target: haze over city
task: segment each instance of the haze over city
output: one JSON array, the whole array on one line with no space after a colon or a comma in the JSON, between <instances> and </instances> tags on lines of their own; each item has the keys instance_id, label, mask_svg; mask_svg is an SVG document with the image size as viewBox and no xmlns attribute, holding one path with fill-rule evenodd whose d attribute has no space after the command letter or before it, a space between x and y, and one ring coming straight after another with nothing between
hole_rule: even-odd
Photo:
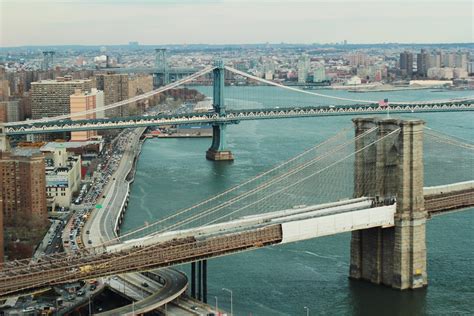
<instances>
[{"instance_id":1,"label":"haze over city","mask_svg":"<svg viewBox=\"0 0 474 316\"><path fill-rule=\"evenodd\" d=\"M328 43L346 40L351 43L381 43L385 42L422 43L473 42L473 1L431 1L425 0L411 1L407 0L397 1L290 1L267 1L227 0L179 1L85 0L0 0L1 31L0 45L4 47L27 45L63 45L70 44L93 45L122 44L135 41L145 44L191 44L200 43L215 44L272 43Z\"/></svg>"},{"instance_id":2,"label":"haze over city","mask_svg":"<svg viewBox=\"0 0 474 316\"><path fill-rule=\"evenodd\" d=\"M0 315L125 315L191 316L434 315L472 315L474 274L472 243L474 220L474 82L473 1L407 0L325 0L0 0Z\"/></svg>"}]
</instances>

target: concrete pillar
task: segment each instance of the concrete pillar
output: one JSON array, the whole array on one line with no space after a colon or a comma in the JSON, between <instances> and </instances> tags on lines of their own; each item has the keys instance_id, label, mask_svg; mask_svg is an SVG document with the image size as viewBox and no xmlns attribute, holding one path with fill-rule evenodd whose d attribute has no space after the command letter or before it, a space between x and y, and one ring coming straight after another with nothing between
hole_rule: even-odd
<instances>
[{"instance_id":1,"label":"concrete pillar","mask_svg":"<svg viewBox=\"0 0 474 316\"><path fill-rule=\"evenodd\" d=\"M196 298L196 262L192 262L191 265L191 296L192 298Z\"/></svg>"},{"instance_id":2,"label":"concrete pillar","mask_svg":"<svg viewBox=\"0 0 474 316\"><path fill-rule=\"evenodd\" d=\"M198 282L197 298L198 300L202 300L202 261L198 261Z\"/></svg>"},{"instance_id":3,"label":"concrete pillar","mask_svg":"<svg viewBox=\"0 0 474 316\"><path fill-rule=\"evenodd\" d=\"M399 128L399 131L364 150L356 154L354 170L354 197L365 196L376 197L381 201L388 199L397 198L397 210L395 218L395 227L385 228L374 228L352 232L350 278L367 280L373 283L387 285L400 289L415 288L427 285L426 267L425 225L426 213L424 209L423 186L423 122L419 120L404 121L393 119L358 118L353 120L357 136L376 126L378 130L356 141L356 151Z\"/></svg>"},{"instance_id":4,"label":"concrete pillar","mask_svg":"<svg viewBox=\"0 0 474 316\"><path fill-rule=\"evenodd\" d=\"M225 134L226 124L213 124L213 138L211 146L206 153L206 158L210 160L217 161L230 161L234 160L233 155L231 151L226 149L226 145Z\"/></svg>"},{"instance_id":5,"label":"concrete pillar","mask_svg":"<svg viewBox=\"0 0 474 316\"><path fill-rule=\"evenodd\" d=\"M219 161L230 161L234 160L232 153L226 148L225 131L226 123L217 123L213 125L213 139L211 147L206 151L206 158L210 160ZM213 88L213 103L214 111L220 115L225 115L224 90L225 70L223 62L221 60L216 62L216 69L213 70L213 79L214 83Z\"/></svg>"},{"instance_id":6,"label":"concrete pillar","mask_svg":"<svg viewBox=\"0 0 474 316\"><path fill-rule=\"evenodd\" d=\"M202 282L203 290L202 301L205 303L207 303L207 264L207 260L203 260L202 263Z\"/></svg>"}]
</instances>

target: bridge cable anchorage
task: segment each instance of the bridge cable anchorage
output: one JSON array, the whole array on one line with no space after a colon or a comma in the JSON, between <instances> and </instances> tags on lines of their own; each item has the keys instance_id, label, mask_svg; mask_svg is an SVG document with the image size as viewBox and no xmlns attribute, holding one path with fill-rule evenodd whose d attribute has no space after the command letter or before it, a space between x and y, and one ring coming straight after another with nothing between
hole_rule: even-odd
<instances>
[{"instance_id":1,"label":"bridge cable anchorage","mask_svg":"<svg viewBox=\"0 0 474 316\"><path fill-rule=\"evenodd\" d=\"M256 181L269 174L286 166L307 154L312 152L320 148L325 145L338 139L342 136L349 131L352 131L352 126L343 129L335 135L321 143L318 144L310 148L290 159L268 170L263 172L252 178L212 197L197 204L187 208L180 210L172 215L168 217L149 224L136 229L111 240L98 246L103 246L111 244L124 238L133 235L142 231L143 230L148 229L165 221L186 213L190 211L222 197L243 187L244 186Z\"/></svg>"},{"instance_id":2,"label":"bridge cable anchorage","mask_svg":"<svg viewBox=\"0 0 474 316\"><path fill-rule=\"evenodd\" d=\"M285 173L274 178L255 188L254 188L228 200L219 201L218 205L205 210L199 210L198 214L193 215L169 226L168 226L155 233L162 233L171 229L190 223L221 210L225 207L236 203L245 198L256 194L269 187L273 184L278 183L314 164L324 158L330 157L341 148L353 143L354 140L347 142L335 149L325 152L324 155L318 156L303 164L299 164L296 168L291 169ZM161 223L173 218L176 218L176 213L159 221ZM373 132L378 128L373 128L372 130L368 131L363 135L359 135L356 139L363 137L369 133ZM216 196L198 204L200 206L211 200L215 200ZM196 209L196 205L185 210L186 211ZM296 157L289 160L293 162ZM254 179L244 182L249 183ZM225 192L225 193L233 190L232 189ZM221 194L218 196L222 196L225 194ZM302 155L300 153L297 157ZM267 171L263 174L269 173ZM157 225L155 223L151 225ZM278 169L275 168L271 170ZM184 212L181 212L182 215ZM287 164L285 163L281 165Z\"/></svg>"},{"instance_id":3,"label":"bridge cable anchorage","mask_svg":"<svg viewBox=\"0 0 474 316\"><path fill-rule=\"evenodd\" d=\"M214 67L207 67L189 76L159 88L131 98L104 106L105 107L91 109L75 113L71 113L57 116L25 121L10 122L5 124L5 127L15 126L22 125L28 125L40 123L45 123L57 121L85 115L104 111L125 105L148 98L185 84L195 79L211 72L216 68Z\"/></svg>"},{"instance_id":4,"label":"bridge cable anchorage","mask_svg":"<svg viewBox=\"0 0 474 316\"><path fill-rule=\"evenodd\" d=\"M374 104L378 104L379 100L369 100L353 99L333 96L309 91L296 88L261 78L239 70L225 65L225 69L231 72L253 80L270 85L284 89L304 94L312 95L336 100L347 101L361 103ZM438 103L442 104L448 101L466 101L474 99L474 95L472 96L457 99L445 100L418 101L390 101L391 104L403 105L404 104L421 104L428 103L426 104Z\"/></svg>"}]
</instances>

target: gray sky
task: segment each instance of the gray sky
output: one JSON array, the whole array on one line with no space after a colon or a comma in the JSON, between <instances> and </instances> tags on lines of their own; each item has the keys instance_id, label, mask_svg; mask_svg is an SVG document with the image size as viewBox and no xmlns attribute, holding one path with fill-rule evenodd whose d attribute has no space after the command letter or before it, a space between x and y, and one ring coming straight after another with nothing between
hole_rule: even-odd
<instances>
[{"instance_id":1,"label":"gray sky","mask_svg":"<svg viewBox=\"0 0 474 316\"><path fill-rule=\"evenodd\" d=\"M423 43L440 42L473 42L473 29L474 1L438 0L359 1L355 0L312 1L308 0L161 0L0 0L0 46L72 44L124 44L130 41L138 41L142 44L241 43L285 42L290 43L323 43L347 40L352 43L413 42Z\"/></svg>"}]
</instances>

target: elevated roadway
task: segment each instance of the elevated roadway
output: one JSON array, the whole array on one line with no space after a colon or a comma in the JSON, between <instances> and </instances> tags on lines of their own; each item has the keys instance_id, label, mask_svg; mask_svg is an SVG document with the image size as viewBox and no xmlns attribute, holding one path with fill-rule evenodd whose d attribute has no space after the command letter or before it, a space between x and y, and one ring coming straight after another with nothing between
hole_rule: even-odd
<instances>
[{"instance_id":1,"label":"elevated roadway","mask_svg":"<svg viewBox=\"0 0 474 316\"><path fill-rule=\"evenodd\" d=\"M43 123L19 124L11 125L7 123L0 127L0 135L6 136L43 133L73 131L80 131L123 128L131 128L155 126L224 123L237 123L241 121L252 120L275 119L333 116L352 115L381 114L387 113L387 109L376 104L366 104L300 107L296 104L292 107L280 107L256 109L234 110L226 110L226 114L220 115L214 112L181 114L163 115L151 115L120 118L77 120L61 120ZM432 103L421 102L417 104L392 104L388 110L392 113L417 113L474 111L474 100L454 100L448 102L440 103L436 102Z\"/></svg>"},{"instance_id":2,"label":"elevated roadway","mask_svg":"<svg viewBox=\"0 0 474 316\"><path fill-rule=\"evenodd\" d=\"M103 206L101 209L95 209L90 220L86 223L83 235L84 244L89 246L97 245L117 237L117 233L119 229L119 224L125 210L125 205L128 199L129 189L130 184L126 179L132 168L134 160L140 149L140 136L144 132L144 128L140 128L133 131L127 144L117 169L111 177L107 188L105 197L100 200ZM131 312L134 307L141 313L143 313L153 310L174 299L186 291L188 284L187 276L178 271L171 269L162 269L157 273L163 281L163 287L159 288L155 288L153 292L149 293L146 298L134 297L138 301L133 305L128 305L121 308L118 314L122 315ZM140 273L132 273L119 276L123 282L127 282L143 292L149 292L149 289L143 288L143 283L152 284L151 281ZM115 280L111 279L109 285L120 288L120 280ZM103 313L106 315L117 315L117 313ZM129 290L129 295L134 292ZM90 240L92 244L87 243Z\"/></svg>"},{"instance_id":3,"label":"elevated roadway","mask_svg":"<svg viewBox=\"0 0 474 316\"><path fill-rule=\"evenodd\" d=\"M143 271L251 250L263 247L374 227L390 227L394 225L394 216L397 204L379 205L369 198L358 198L349 200L285 210L250 216L227 222L189 229L162 233L131 240L107 247L107 251L96 249L90 253L84 252L74 257L60 256L49 262L38 262L29 266L7 267L1 272L0 296L35 287L42 287L77 280L137 271ZM471 182L451 185L438 194L449 193L451 197L464 197L466 188L472 188ZM459 199L453 198L445 205L451 209L468 207L463 198ZM439 188L426 188L427 196L437 196ZM428 212L430 207L428 201L427 206ZM458 201L457 205L451 201ZM473 194L472 189L469 194Z\"/></svg>"}]
</instances>

